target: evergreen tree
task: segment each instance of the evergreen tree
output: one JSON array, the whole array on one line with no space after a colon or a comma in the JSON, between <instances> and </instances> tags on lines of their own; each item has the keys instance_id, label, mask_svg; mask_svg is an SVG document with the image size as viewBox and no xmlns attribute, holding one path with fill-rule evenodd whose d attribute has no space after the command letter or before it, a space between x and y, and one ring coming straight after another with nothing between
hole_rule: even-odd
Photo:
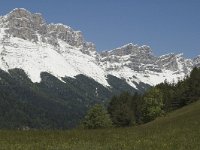
<instances>
[{"instance_id":1,"label":"evergreen tree","mask_svg":"<svg viewBox=\"0 0 200 150\"><path fill-rule=\"evenodd\" d=\"M190 75L190 78L188 80L188 90L189 88L188 93L188 94L191 100L192 101L196 101L200 96L200 68L195 67L192 71Z\"/></svg>"},{"instance_id":2,"label":"evergreen tree","mask_svg":"<svg viewBox=\"0 0 200 150\"><path fill-rule=\"evenodd\" d=\"M142 113L141 109L142 111L143 101L142 96L137 93L135 93L132 97L132 101L133 105L132 108L134 111L135 116L135 120L136 124L141 124L142 122Z\"/></svg>"},{"instance_id":3,"label":"evergreen tree","mask_svg":"<svg viewBox=\"0 0 200 150\"><path fill-rule=\"evenodd\" d=\"M135 117L134 104L132 100L132 99L131 95L127 92L123 92L123 93L118 96L119 97L114 96L111 100L108 107L108 111L111 117L112 121L114 125L119 127L122 126L129 126L134 124L135 122Z\"/></svg>"}]
</instances>

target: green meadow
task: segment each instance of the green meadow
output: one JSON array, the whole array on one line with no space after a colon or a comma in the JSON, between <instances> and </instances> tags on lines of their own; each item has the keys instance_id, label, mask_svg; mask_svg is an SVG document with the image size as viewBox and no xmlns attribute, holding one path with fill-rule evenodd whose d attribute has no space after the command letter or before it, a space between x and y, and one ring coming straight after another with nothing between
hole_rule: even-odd
<instances>
[{"instance_id":1,"label":"green meadow","mask_svg":"<svg viewBox=\"0 0 200 150\"><path fill-rule=\"evenodd\" d=\"M200 101L191 104L157 119L149 123L139 126L132 127L128 128L118 128L95 130L78 130L80 129L65 131L38 131L40 130L32 131L0 131L0 149L3 150L47 150L45 149L52 150L200 150Z\"/></svg>"}]
</instances>

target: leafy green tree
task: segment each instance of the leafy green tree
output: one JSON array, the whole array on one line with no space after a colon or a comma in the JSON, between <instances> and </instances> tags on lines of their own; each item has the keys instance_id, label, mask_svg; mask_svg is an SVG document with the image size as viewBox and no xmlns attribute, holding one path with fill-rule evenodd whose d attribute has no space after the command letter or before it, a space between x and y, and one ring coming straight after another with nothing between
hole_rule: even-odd
<instances>
[{"instance_id":1,"label":"leafy green tree","mask_svg":"<svg viewBox=\"0 0 200 150\"><path fill-rule=\"evenodd\" d=\"M154 87L155 88L151 88L147 93L146 92L143 98L143 105L142 110L143 118L143 122L148 122L152 120L154 120L154 119L162 114L163 114L163 109L162 111L163 105L163 94L161 92L158 88Z\"/></svg>"},{"instance_id":2,"label":"leafy green tree","mask_svg":"<svg viewBox=\"0 0 200 150\"><path fill-rule=\"evenodd\" d=\"M114 125L120 127L133 125L135 122L135 117L134 104L132 100L132 96L127 92L124 92L118 96L114 96L111 100L108 106L108 111L111 117L112 121Z\"/></svg>"},{"instance_id":3,"label":"leafy green tree","mask_svg":"<svg viewBox=\"0 0 200 150\"><path fill-rule=\"evenodd\" d=\"M172 101L173 103L175 92L175 85L167 82L166 81L163 83L161 83L156 86L157 89L158 87L163 96L163 103L164 107L163 108L165 112L169 112L169 111L173 110ZM178 104L179 106L179 101Z\"/></svg>"},{"instance_id":4,"label":"leafy green tree","mask_svg":"<svg viewBox=\"0 0 200 150\"><path fill-rule=\"evenodd\" d=\"M86 129L90 129L105 128L112 127L112 122L109 115L102 105L98 104L97 104L90 108L86 115L81 125L84 126L82 127Z\"/></svg>"}]
</instances>

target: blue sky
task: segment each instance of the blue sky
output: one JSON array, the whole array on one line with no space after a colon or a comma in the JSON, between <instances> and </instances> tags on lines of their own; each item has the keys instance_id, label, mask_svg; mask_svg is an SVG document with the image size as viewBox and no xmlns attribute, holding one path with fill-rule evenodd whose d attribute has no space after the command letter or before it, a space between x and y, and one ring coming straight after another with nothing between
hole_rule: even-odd
<instances>
[{"instance_id":1,"label":"blue sky","mask_svg":"<svg viewBox=\"0 0 200 150\"><path fill-rule=\"evenodd\" d=\"M200 54L200 0L39 0L0 0L0 15L4 15L16 7L25 8L32 12L38 12L42 13L47 23L62 23L70 26L76 30L81 30L83 33L86 40L94 42L98 50L109 50L131 42L140 45L150 45L155 55L160 55L172 52L178 53L182 52L187 57L192 58Z\"/></svg>"}]
</instances>

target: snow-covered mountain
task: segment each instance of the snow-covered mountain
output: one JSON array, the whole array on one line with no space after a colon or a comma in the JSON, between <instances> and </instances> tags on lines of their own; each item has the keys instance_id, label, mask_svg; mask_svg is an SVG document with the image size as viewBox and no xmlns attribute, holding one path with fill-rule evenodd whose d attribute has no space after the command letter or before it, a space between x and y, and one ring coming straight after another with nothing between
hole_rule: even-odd
<instances>
[{"instance_id":1,"label":"snow-covered mountain","mask_svg":"<svg viewBox=\"0 0 200 150\"><path fill-rule=\"evenodd\" d=\"M73 77L79 74L83 74L94 79L105 86L109 86L106 80L106 74L104 70L98 65L98 61L96 59L97 54L93 43L85 42L82 35L80 31L75 31L69 27L61 24L47 24L41 16L41 14L32 14L24 9L16 9L11 12L5 16L1 17L0 22L0 58L1 56L0 67L1 69L6 70L14 68L21 68L26 72L33 82L40 82L40 72L47 72L59 78L67 76L69 77Z\"/></svg>"},{"instance_id":2,"label":"snow-covered mountain","mask_svg":"<svg viewBox=\"0 0 200 150\"><path fill-rule=\"evenodd\" d=\"M150 47L145 45L143 46L134 45L131 43L110 51L106 51L101 53L102 58L101 60L101 64L107 72L109 74L111 74L117 76L117 77L126 79L127 82L134 87L136 81L137 83L142 82L146 83L150 85L155 85L159 83L163 82L166 80L169 82L175 82L182 79L187 75L188 75L194 66L196 64L190 59L185 59L182 54L169 54L158 57L154 56Z\"/></svg>"},{"instance_id":3,"label":"snow-covered mountain","mask_svg":"<svg viewBox=\"0 0 200 150\"><path fill-rule=\"evenodd\" d=\"M115 49L98 53L93 43L85 41L81 31L74 31L71 27L61 24L49 24L43 19L41 14L37 13L31 13L25 9L19 8L21 9L15 9L8 14L0 17L0 69L7 71L10 69L19 68L24 70L33 82L40 82L41 80L40 76L41 72L47 72L62 80L62 77L74 77L80 74L82 74L91 78L106 87L110 86L107 79L108 74L124 80L137 90L140 83L143 83L151 85L155 85L166 80L170 82L180 80L190 73L191 69L195 66L200 66L200 56L199 56L193 60L184 58L182 54L169 54L158 57L154 56L150 47L145 45L141 46L135 45L131 43Z\"/></svg>"}]
</instances>

